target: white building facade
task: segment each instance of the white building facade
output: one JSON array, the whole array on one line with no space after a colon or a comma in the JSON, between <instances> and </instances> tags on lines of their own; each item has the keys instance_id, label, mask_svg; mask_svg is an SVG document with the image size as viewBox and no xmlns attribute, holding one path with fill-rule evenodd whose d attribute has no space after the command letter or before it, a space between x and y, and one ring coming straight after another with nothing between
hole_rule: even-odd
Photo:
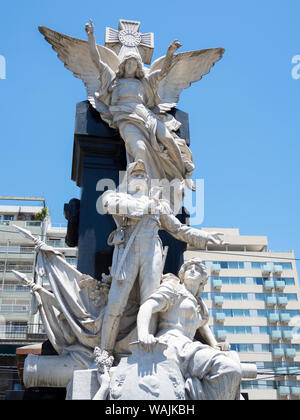
<instances>
[{"instance_id":1,"label":"white building facade","mask_svg":"<svg viewBox=\"0 0 300 420\"><path fill-rule=\"evenodd\" d=\"M77 255L77 248L70 248L65 244L66 226L59 225L59 226L52 225L50 217L44 221L40 221L35 219L37 213L44 208L40 206L26 206L4 205L0 207L0 343L12 343L23 340L30 342L34 337L38 340L38 335L44 333L39 317L30 315L31 294L28 288L20 284L11 271L16 270L25 274L30 278L34 278L35 254L34 247L32 241L23 237L13 226L16 225L28 230L34 235L38 236L48 244L57 248L62 252L70 263L76 265Z\"/></svg>"},{"instance_id":2,"label":"white building facade","mask_svg":"<svg viewBox=\"0 0 300 420\"><path fill-rule=\"evenodd\" d=\"M200 257L205 263L209 272L209 280L205 288L203 297L210 311L210 325L219 341L226 340L231 344L231 349L237 351L242 362L249 362L256 363L258 371L258 376L256 380L242 380L242 392L247 392L250 399L299 399L300 393L300 291L294 252L272 252L267 250L268 242L265 236L248 236L240 235L238 229L211 229L205 228L205 230L223 232L224 241L230 244L222 247L211 245L204 251L189 248L185 253L185 261L195 256Z\"/></svg>"}]
</instances>

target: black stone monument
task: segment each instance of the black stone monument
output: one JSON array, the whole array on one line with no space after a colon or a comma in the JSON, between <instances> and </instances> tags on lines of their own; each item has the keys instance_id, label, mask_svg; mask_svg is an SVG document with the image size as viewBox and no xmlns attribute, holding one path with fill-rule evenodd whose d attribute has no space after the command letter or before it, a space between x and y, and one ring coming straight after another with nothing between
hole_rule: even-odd
<instances>
[{"instance_id":1,"label":"black stone monument","mask_svg":"<svg viewBox=\"0 0 300 420\"><path fill-rule=\"evenodd\" d=\"M72 179L81 189L81 200L73 199L64 206L64 213L68 223L66 242L69 246L78 246L78 270L100 280L102 272L108 274L108 268L111 264L113 248L107 244L108 236L116 227L112 216L98 214L96 207L96 203L103 191L96 191L96 184L102 179L110 179L114 181L115 185L119 185L119 171L126 171L126 153L124 143L117 130L111 129L101 118L98 112L86 100L77 104L76 111L74 141L72 169ZM177 275L179 269L183 261L184 243L175 239L166 232L162 231L160 233L164 246L169 246L164 272L171 272ZM189 146L189 135L188 114L176 108L171 112L182 125L178 133L180 137L185 139ZM182 223L186 223L186 214L184 210L178 218Z\"/></svg>"}]
</instances>

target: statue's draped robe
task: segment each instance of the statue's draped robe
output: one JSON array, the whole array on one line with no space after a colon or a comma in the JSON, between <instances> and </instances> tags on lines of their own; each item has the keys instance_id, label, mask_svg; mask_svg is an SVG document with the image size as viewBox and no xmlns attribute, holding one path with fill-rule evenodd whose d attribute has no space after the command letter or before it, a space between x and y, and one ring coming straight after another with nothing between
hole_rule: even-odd
<instances>
[{"instance_id":1,"label":"statue's draped robe","mask_svg":"<svg viewBox=\"0 0 300 420\"><path fill-rule=\"evenodd\" d=\"M151 179L165 179L172 181L175 179L182 180L189 177L191 174L183 168L187 162L191 168L194 168L192 154L184 139L179 138L176 132L180 127L181 123L168 113L162 111L155 105L161 102L157 93L159 81L159 72L154 72L149 75L145 75L144 79L122 79L114 78L111 71L107 66L100 76L101 84L101 91L98 92L98 99L101 103L107 105L105 109L101 108L102 112L99 110L102 118L112 127L118 129L124 124L128 123L132 124L136 127L136 131L133 135L139 136L145 143L146 148L144 160L146 166L147 172ZM173 139L173 145L169 143L169 149L167 154L166 149L157 137L157 125L164 125L164 130L167 130ZM132 91L132 95L136 97L137 103L131 102L125 103L120 86L127 84ZM127 160L129 164L135 160L132 151L127 151ZM172 153L175 149L179 148L181 155L181 159L176 158L176 154ZM126 147L126 139L124 139Z\"/></svg>"},{"instance_id":2,"label":"statue's draped robe","mask_svg":"<svg viewBox=\"0 0 300 420\"><path fill-rule=\"evenodd\" d=\"M38 308L48 337L51 343L58 354L68 353L85 368L89 367L92 359L93 351L94 347L99 345L100 335L105 302L104 299L102 307L96 306L93 301L89 297L89 290L80 287L79 285L83 275L73 266L66 261L63 256L54 249L44 244L38 247L37 258L36 271L38 275L38 284L40 275L44 275L49 281L51 293L44 288L37 287L33 292L35 304Z\"/></svg>"}]
</instances>

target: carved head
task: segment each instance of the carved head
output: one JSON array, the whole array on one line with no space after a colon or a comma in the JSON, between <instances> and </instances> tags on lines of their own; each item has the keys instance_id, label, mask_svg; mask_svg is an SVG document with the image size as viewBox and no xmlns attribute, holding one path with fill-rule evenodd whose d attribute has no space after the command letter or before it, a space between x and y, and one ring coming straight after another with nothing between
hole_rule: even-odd
<instances>
[{"instance_id":1,"label":"carved head","mask_svg":"<svg viewBox=\"0 0 300 420\"><path fill-rule=\"evenodd\" d=\"M128 193L135 193L138 191L142 192L146 195L148 195L149 191L149 178L147 174L145 165L143 161L141 160L136 161L138 162L134 162L128 165L127 172L127 181L128 185L127 187Z\"/></svg>"},{"instance_id":2,"label":"carved head","mask_svg":"<svg viewBox=\"0 0 300 420\"><path fill-rule=\"evenodd\" d=\"M181 284L191 280L199 282L199 287L198 291L197 296L201 294L206 283L208 279L208 274L206 266L203 263L201 259L197 258L192 258L183 264L180 269L178 274Z\"/></svg>"},{"instance_id":3,"label":"carved head","mask_svg":"<svg viewBox=\"0 0 300 420\"><path fill-rule=\"evenodd\" d=\"M129 54L125 55L120 65L117 73L116 74L117 78L121 78L130 77L141 79L144 78L145 74L142 61L139 55L134 53Z\"/></svg>"}]
</instances>

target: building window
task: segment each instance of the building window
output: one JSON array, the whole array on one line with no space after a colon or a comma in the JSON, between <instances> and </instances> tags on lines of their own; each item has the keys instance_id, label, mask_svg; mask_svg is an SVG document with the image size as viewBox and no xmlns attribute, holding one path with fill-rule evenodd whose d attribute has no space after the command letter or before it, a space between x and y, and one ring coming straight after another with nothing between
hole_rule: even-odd
<instances>
[{"instance_id":1,"label":"building window","mask_svg":"<svg viewBox=\"0 0 300 420\"><path fill-rule=\"evenodd\" d=\"M70 264L74 266L78 265L77 264L77 258L75 257L66 257L66 261Z\"/></svg>"},{"instance_id":2,"label":"building window","mask_svg":"<svg viewBox=\"0 0 300 420\"><path fill-rule=\"evenodd\" d=\"M47 244L53 247L67 247L67 245L65 243L64 239L60 238L48 238L46 241Z\"/></svg>"},{"instance_id":3,"label":"building window","mask_svg":"<svg viewBox=\"0 0 300 420\"><path fill-rule=\"evenodd\" d=\"M14 219L14 215L4 215L0 217L0 219L7 221L13 221Z\"/></svg>"},{"instance_id":4,"label":"building window","mask_svg":"<svg viewBox=\"0 0 300 420\"><path fill-rule=\"evenodd\" d=\"M223 285L224 284L248 284L263 285L266 279L268 279L269 278L261 277L234 277L230 276L226 277L222 276L210 276L211 281L217 280L221 280ZM295 281L293 277L273 277L274 280L283 281L287 285L294 285Z\"/></svg>"},{"instance_id":5,"label":"building window","mask_svg":"<svg viewBox=\"0 0 300 420\"><path fill-rule=\"evenodd\" d=\"M267 265L273 268L275 266L279 266L284 270L288 270L292 269L292 264L288 262L269 262L263 261L265 262L251 262L251 268L254 269L262 269Z\"/></svg>"},{"instance_id":6,"label":"building window","mask_svg":"<svg viewBox=\"0 0 300 420\"><path fill-rule=\"evenodd\" d=\"M244 262L237 261L204 261L205 265L209 268L213 265L219 265L221 269L243 269L244 267Z\"/></svg>"}]
</instances>

